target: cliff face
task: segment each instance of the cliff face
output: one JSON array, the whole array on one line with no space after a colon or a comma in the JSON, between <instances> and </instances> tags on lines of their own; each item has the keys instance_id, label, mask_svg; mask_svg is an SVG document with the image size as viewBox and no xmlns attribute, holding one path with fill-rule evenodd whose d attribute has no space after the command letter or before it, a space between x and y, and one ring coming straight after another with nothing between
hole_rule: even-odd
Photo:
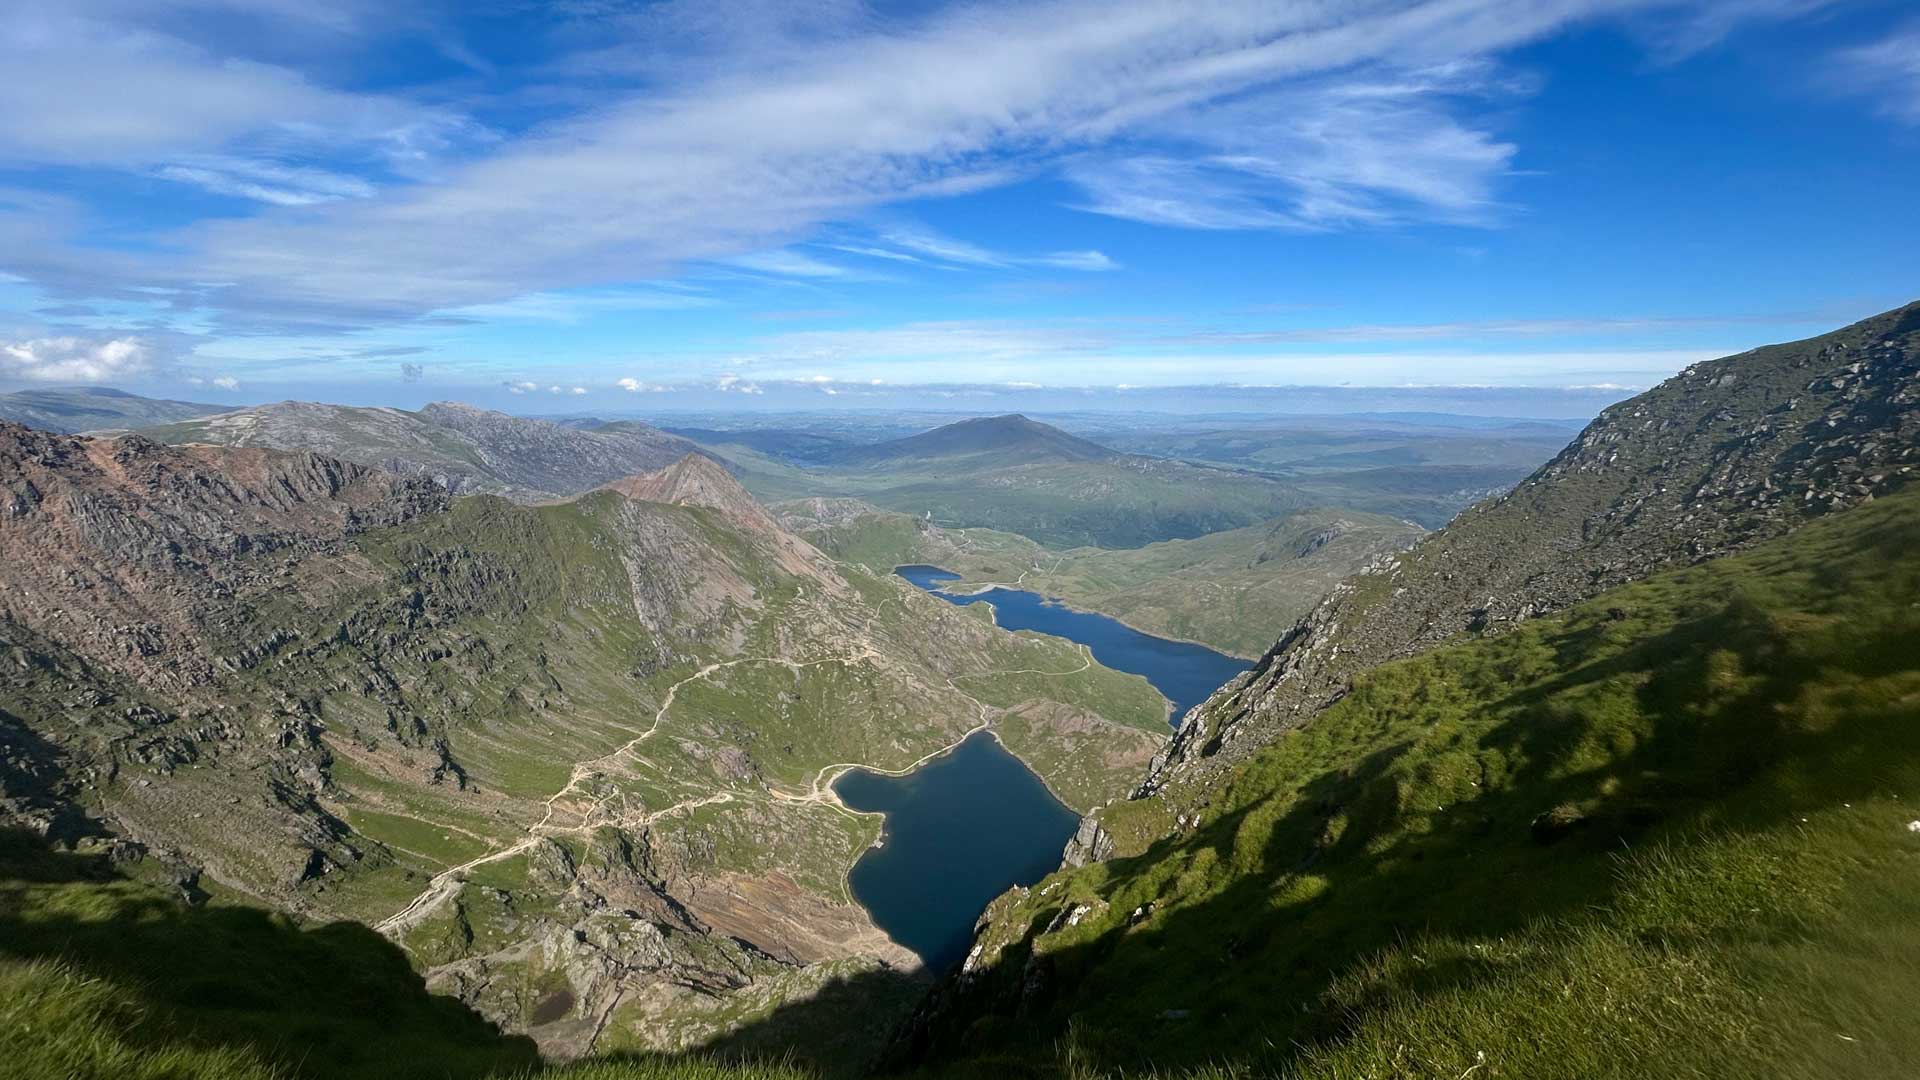
<instances>
[{"instance_id":1,"label":"cliff face","mask_svg":"<svg viewBox=\"0 0 1920 1080\"><path fill-rule=\"evenodd\" d=\"M1806 521L1887 493L1909 483L1920 464L1920 302L1818 337L1698 364L1648 392L1605 410L1569 447L1508 494L1480 504L1403 554L1382 558L1340 586L1280 639L1253 669L1191 712L1141 788L1141 794L1194 792L1222 768L1305 723L1345 692L1353 675L1380 662L1420 653L1461 632L1493 633L1665 568L1722 556L1783 533Z\"/></svg>"},{"instance_id":2,"label":"cliff face","mask_svg":"<svg viewBox=\"0 0 1920 1080\"><path fill-rule=\"evenodd\" d=\"M289 560L341 550L343 541L370 528L395 525L447 508L446 492L428 483L309 453L169 448L133 434L109 441L51 434L0 422L0 561L10 565L0 597L0 619L27 625L57 623L67 644L98 658L120 674L159 686L182 687L207 682L222 663L195 625L238 593L264 585Z\"/></svg>"}]
</instances>

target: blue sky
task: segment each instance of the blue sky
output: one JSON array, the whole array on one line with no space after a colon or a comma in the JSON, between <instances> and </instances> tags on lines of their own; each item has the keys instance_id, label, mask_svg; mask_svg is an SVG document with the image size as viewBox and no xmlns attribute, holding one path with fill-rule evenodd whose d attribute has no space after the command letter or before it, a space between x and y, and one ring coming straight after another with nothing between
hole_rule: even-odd
<instances>
[{"instance_id":1,"label":"blue sky","mask_svg":"<svg viewBox=\"0 0 1920 1080\"><path fill-rule=\"evenodd\" d=\"M1 0L0 50L10 74L0 85L0 388L94 382L149 393L236 402L291 397L406 406L449 396L526 412L1074 401L1139 409L1190 399L1283 408L1288 386L1534 388L1584 409L1704 358L1823 330L1920 296L1920 12L1903 0L1456 0L924 3L313 0Z\"/></svg>"}]
</instances>

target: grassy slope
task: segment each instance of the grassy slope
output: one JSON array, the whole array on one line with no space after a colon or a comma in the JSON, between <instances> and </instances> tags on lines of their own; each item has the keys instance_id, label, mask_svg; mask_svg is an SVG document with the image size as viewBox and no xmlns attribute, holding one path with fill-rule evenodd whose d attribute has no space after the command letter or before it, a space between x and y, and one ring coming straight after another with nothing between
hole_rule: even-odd
<instances>
[{"instance_id":1,"label":"grassy slope","mask_svg":"<svg viewBox=\"0 0 1920 1080\"><path fill-rule=\"evenodd\" d=\"M865 514L840 524L802 529L807 538L838 558L882 570L906 563L933 563L962 575L958 585L1011 582L1086 609L1111 615L1151 634L1199 642L1242 657L1258 657L1333 584L1379 554L1406 546L1420 535L1419 528L1392 518L1341 510L1304 510L1278 520L1189 539L1164 541L1133 549L1078 548L1054 553L1021 536L987 529L925 529L910 515L882 512Z\"/></svg>"},{"instance_id":2,"label":"grassy slope","mask_svg":"<svg viewBox=\"0 0 1920 1080\"><path fill-rule=\"evenodd\" d=\"M1641 582L1497 638L1465 642L1368 672L1340 704L1236 770L1195 825L1140 857L1069 872L995 903L987 955L1000 958L953 1015L973 1020L941 1031L948 1052L1045 1054L1070 1027L1081 1060L1128 1066L1213 1062L1306 1078L1510 1076L1897 1076L1920 1052L1920 1031L1896 1016L1920 985L1920 839L1908 830L1920 803L1920 499L1919 495L1887 499L1830 519L1751 553ZM1062 912L1085 906L1077 924L1045 932Z\"/></svg>"},{"instance_id":3,"label":"grassy slope","mask_svg":"<svg viewBox=\"0 0 1920 1080\"><path fill-rule=\"evenodd\" d=\"M1097 461L1047 460L979 468L968 459L906 461L887 466L798 468L736 443L710 443L701 446L740 465L742 485L763 501L810 497L853 497L914 517L930 514L937 525L965 528L988 528L1019 534L1055 549L1086 545L1128 548L1173 538L1193 537L1262 522L1306 505L1310 500L1282 480L1246 471L1160 459L1128 457Z\"/></svg>"},{"instance_id":4,"label":"grassy slope","mask_svg":"<svg viewBox=\"0 0 1920 1080\"><path fill-rule=\"evenodd\" d=\"M1920 560L1920 496L1901 496L1838 515L1748 554L1648 580L1494 639L1468 641L1370 672L1333 710L1239 768L1197 825L1142 857L1071 872L995 904L990 940L1000 961L976 986L983 995L1029 987L1025 1020L985 1011L949 1034L968 1057L943 1075L1094 1076L1113 1066L1307 1077L1899 1077L1920 1054L1920 1032L1905 1017L1920 977L1920 795ZM264 1076L270 1064L314 1076L355 1075L352 1064L386 1056L432 1075L465 1075L525 1052L424 1001L394 955L345 966L324 954L380 942L214 910L183 914L148 887L44 869L10 854L0 892L0 1051L20 1076ZM598 1064L560 1073L597 1080L768 1077L691 1060ZM1061 911L1082 907L1078 924L1039 934Z\"/></svg>"}]
</instances>

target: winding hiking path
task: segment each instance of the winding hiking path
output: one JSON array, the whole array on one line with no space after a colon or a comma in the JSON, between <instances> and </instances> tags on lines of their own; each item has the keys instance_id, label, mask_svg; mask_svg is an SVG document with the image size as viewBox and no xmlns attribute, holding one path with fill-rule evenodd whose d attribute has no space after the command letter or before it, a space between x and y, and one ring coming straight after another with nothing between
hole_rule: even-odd
<instances>
[{"instance_id":1,"label":"winding hiking path","mask_svg":"<svg viewBox=\"0 0 1920 1080\"><path fill-rule=\"evenodd\" d=\"M627 806L627 794L616 785L611 793L592 796L592 802L572 824L554 824L557 803L577 794L586 780L623 768L629 759L638 760L637 749L659 732L682 688L733 667L758 663L781 665L795 671L827 664L851 665L885 659L872 645L871 628L887 600L870 612L859 649L847 654L803 661L767 656L744 657L710 663L668 687L650 725L613 751L572 765L566 784L543 800L543 816L513 843L434 874L423 889L405 907L375 925L378 931L398 942L458 892L466 874L479 867L515 857L556 836L587 836L602 826L625 828L647 825L675 813L754 798L751 792L724 791L686 800L655 810L634 811ZM1024 674L1063 677L1083 673L1095 665L1091 650L1080 644L1081 666L1060 672L1031 669L1008 669L964 673L946 677L946 686L978 708L978 722L954 740L895 770L861 762L833 763L820 769L804 795L768 787L764 795L775 803L820 805L853 819L866 816L845 806L832 791L831 780L848 769L862 768L888 775L901 776L954 749L972 735L990 728L995 708L961 689L958 679ZM618 798L620 812L606 814L608 803Z\"/></svg>"}]
</instances>

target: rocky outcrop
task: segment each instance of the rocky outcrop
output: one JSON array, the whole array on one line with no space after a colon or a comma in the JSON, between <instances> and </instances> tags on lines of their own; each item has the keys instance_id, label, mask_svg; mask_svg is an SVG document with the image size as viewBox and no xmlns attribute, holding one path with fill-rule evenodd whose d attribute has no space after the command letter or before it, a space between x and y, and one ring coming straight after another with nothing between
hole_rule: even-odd
<instances>
[{"instance_id":1,"label":"rocky outcrop","mask_svg":"<svg viewBox=\"0 0 1920 1080\"><path fill-rule=\"evenodd\" d=\"M1280 639L1255 667L1191 712L1138 794L1198 792L1217 770L1305 723L1344 692L1353 674L1375 664L1421 652L1459 633L1491 633L1668 567L1719 557L1786 532L1801 522L1908 484L1920 467L1920 302L1825 335L1695 365L1650 391L1605 410L1567 449L1510 492L1471 509L1403 554L1381 558L1341 585Z\"/></svg>"}]
</instances>

